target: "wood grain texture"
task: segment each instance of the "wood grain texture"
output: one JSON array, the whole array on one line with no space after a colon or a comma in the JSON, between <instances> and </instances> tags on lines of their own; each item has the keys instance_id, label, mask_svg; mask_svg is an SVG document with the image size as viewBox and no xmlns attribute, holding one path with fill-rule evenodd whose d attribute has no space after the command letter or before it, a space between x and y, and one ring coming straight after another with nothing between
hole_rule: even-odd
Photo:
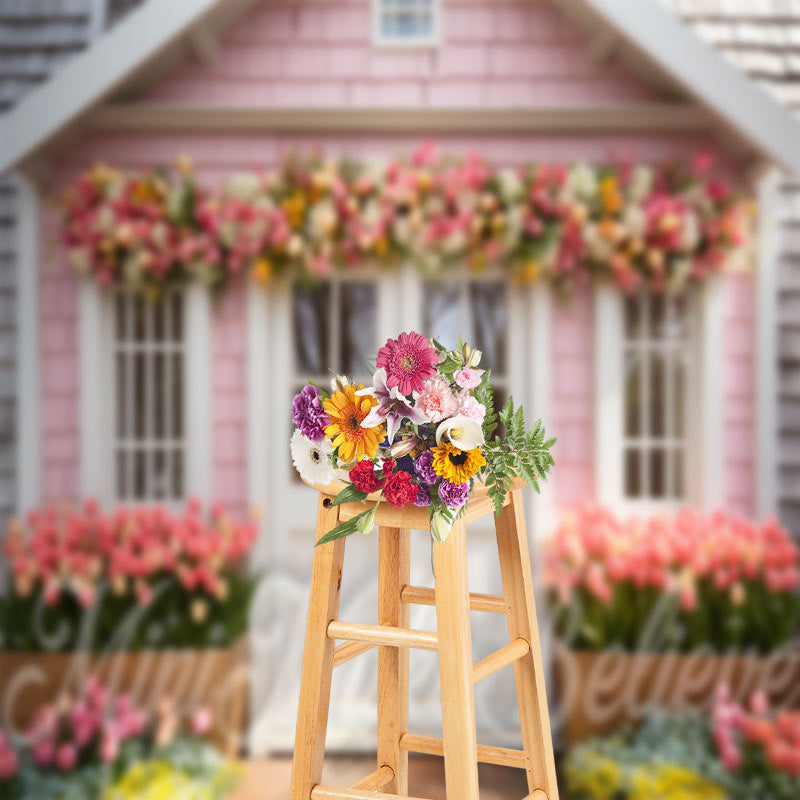
<instances>
[{"instance_id":1,"label":"wood grain texture","mask_svg":"<svg viewBox=\"0 0 800 800\"><path fill-rule=\"evenodd\" d=\"M408 794L408 753L400 749L400 737L408 728L409 686L409 650L404 648L381 645L378 650L378 698L377 727L378 731L377 760L378 767L389 766L393 772L392 780L385 787L387 791L400 795ZM408 629L411 609L401 599L401 591L410 579L410 531L406 529L380 527L379 532L378 621L380 625Z\"/></svg>"},{"instance_id":2,"label":"wood grain texture","mask_svg":"<svg viewBox=\"0 0 800 800\"><path fill-rule=\"evenodd\" d=\"M372 649L377 645L369 642L358 642L352 641L336 647L334 651L333 667L335 668Z\"/></svg>"},{"instance_id":3,"label":"wood grain texture","mask_svg":"<svg viewBox=\"0 0 800 800\"><path fill-rule=\"evenodd\" d=\"M300 692L290 793L290 800L310 800L312 787L321 781L330 698L330 691L335 644L327 635L327 628L338 612L343 564L345 538L315 548L312 571ZM339 507L325 508L326 495L320 495L319 502L316 535L317 541L339 523Z\"/></svg>"},{"instance_id":4,"label":"wood grain texture","mask_svg":"<svg viewBox=\"0 0 800 800\"><path fill-rule=\"evenodd\" d=\"M316 785L311 793L311 800L425 800L421 798L416 798L386 793L378 793L367 790L345 789L340 789L332 787Z\"/></svg>"},{"instance_id":5,"label":"wood grain texture","mask_svg":"<svg viewBox=\"0 0 800 800\"><path fill-rule=\"evenodd\" d=\"M524 747L529 759L527 773L529 790L535 795L536 790L542 790L550 800L558 800L558 793L548 708L529 555L521 493L515 490L509 503L496 520L496 531L503 586L508 609L508 625L512 640L522 638L530 643L530 653L514 662L514 668Z\"/></svg>"},{"instance_id":6,"label":"wood grain texture","mask_svg":"<svg viewBox=\"0 0 800 800\"><path fill-rule=\"evenodd\" d=\"M470 610L492 613L503 614L507 613L505 601L503 597L488 594L470 593ZM408 585L403 587L401 594L402 602L422 605L435 606L435 590L427 588Z\"/></svg>"},{"instance_id":7,"label":"wood grain texture","mask_svg":"<svg viewBox=\"0 0 800 800\"><path fill-rule=\"evenodd\" d=\"M395 773L390 766L385 765L380 767L368 776L352 785L350 788L358 790L369 791L379 791L386 788L395 781Z\"/></svg>"},{"instance_id":8,"label":"wood grain texture","mask_svg":"<svg viewBox=\"0 0 800 800\"><path fill-rule=\"evenodd\" d=\"M478 744L477 749L478 762L521 769L526 769L527 757L524 751L509 748L490 746ZM407 734L401 737L400 744L401 748L409 752L438 756L444 756L444 747L442 739L431 737L411 734Z\"/></svg>"},{"instance_id":9,"label":"wood grain texture","mask_svg":"<svg viewBox=\"0 0 800 800\"><path fill-rule=\"evenodd\" d=\"M438 645L437 634L433 632L376 625L334 621L328 626L327 635L330 639L340 639L406 648L410 647L429 650L436 650Z\"/></svg>"},{"instance_id":10,"label":"wood grain texture","mask_svg":"<svg viewBox=\"0 0 800 800\"><path fill-rule=\"evenodd\" d=\"M475 664L473 670L473 682L477 683L498 671L522 658L530 652L530 645L526 639L517 638L508 645L496 651Z\"/></svg>"},{"instance_id":11,"label":"wood grain texture","mask_svg":"<svg viewBox=\"0 0 800 800\"><path fill-rule=\"evenodd\" d=\"M441 690L446 791L447 797L456 800L479 800L475 713L472 674L472 654L465 526L463 520L458 520L446 542L434 544L433 550Z\"/></svg>"}]
</instances>

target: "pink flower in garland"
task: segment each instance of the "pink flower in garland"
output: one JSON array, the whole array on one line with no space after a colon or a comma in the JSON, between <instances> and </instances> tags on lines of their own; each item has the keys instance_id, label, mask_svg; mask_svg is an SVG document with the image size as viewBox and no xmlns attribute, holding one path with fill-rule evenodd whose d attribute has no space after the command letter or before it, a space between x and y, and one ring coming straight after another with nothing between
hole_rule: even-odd
<instances>
[{"instance_id":1,"label":"pink flower in garland","mask_svg":"<svg viewBox=\"0 0 800 800\"><path fill-rule=\"evenodd\" d=\"M424 381L436 374L436 366L438 362L438 354L425 337L415 332L401 333L397 339L388 339L386 343L378 352L376 366L386 368L387 384L390 388L397 387L401 394L408 396L414 391L421 392L424 386Z\"/></svg>"},{"instance_id":2,"label":"pink flower in garland","mask_svg":"<svg viewBox=\"0 0 800 800\"><path fill-rule=\"evenodd\" d=\"M424 388L417 400L416 408L421 410L428 421L436 423L453 416L458 412L458 402L448 382L440 378L433 378L425 382Z\"/></svg>"}]
</instances>

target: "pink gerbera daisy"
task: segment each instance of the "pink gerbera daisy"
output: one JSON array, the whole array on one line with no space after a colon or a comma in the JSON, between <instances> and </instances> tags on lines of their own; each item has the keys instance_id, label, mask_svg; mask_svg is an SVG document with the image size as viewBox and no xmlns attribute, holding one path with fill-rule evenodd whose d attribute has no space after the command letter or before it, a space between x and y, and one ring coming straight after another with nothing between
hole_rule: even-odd
<instances>
[{"instance_id":1,"label":"pink gerbera daisy","mask_svg":"<svg viewBox=\"0 0 800 800\"><path fill-rule=\"evenodd\" d=\"M378 352L376 366L386 368L387 384L390 388L398 387L400 393L407 396L414 391L420 392L423 388L424 381L435 374L439 356L425 337L415 332L401 333L397 340L389 339Z\"/></svg>"}]
</instances>

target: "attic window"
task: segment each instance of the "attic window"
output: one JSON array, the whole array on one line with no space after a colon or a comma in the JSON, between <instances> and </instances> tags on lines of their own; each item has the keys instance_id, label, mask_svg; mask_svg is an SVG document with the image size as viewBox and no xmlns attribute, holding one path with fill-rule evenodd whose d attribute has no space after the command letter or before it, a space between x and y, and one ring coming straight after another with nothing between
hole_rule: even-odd
<instances>
[{"instance_id":1,"label":"attic window","mask_svg":"<svg viewBox=\"0 0 800 800\"><path fill-rule=\"evenodd\" d=\"M433 46L437 44L439 37L440 11L440 0L373 0L373 26L374 42L381 46Z\"/></svg>"}]
</instances>

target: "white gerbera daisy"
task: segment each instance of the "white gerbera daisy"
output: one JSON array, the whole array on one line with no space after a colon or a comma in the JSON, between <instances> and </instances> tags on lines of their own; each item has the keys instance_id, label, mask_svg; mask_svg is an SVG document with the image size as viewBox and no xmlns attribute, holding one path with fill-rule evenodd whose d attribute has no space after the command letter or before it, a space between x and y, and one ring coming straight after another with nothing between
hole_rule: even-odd
<instances>
[{"instance_id":1,"label":"white gerbera daisy","mask_svg":"<svg viewBox=\"0 0 800 800\"><path fill-rule=\"evenodd\" d=\"M302 434L300 430L295 430L291 438L290 444L293 463L304 481L312 484L323 485L329 484L336 478L331 463L332 448L328 439L318 443L312 441Z\"/></svg>"}]
</instances>

